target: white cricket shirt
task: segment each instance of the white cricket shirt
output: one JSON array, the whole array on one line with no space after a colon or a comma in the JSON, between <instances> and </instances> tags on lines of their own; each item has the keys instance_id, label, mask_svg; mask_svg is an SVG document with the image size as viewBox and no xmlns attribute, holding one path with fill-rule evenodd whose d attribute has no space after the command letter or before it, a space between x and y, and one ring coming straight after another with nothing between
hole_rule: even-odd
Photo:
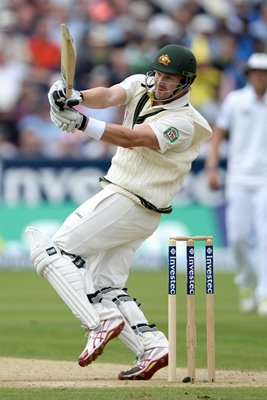
<instances>
[{"instance_id":1,"label":"white cricket shirt","mask_svg":"<svg viewBox=\"0 0 267 400\"><path fill-rule=\"evenodd\" d=\"M143 123L150 125L158 139L160 149L155 149L140 147L126 149L119 146L112 160L111 166L105 178L117 185L117 191L121 192L121 188L131 193L142 197L158 208L168 207L176 194L180 189L185 177L190 169L192 161L197 157L201 142L209 138L211 134L211 129L207 122L188 102L189 93L178 99L161 106L150 107L150 100L148 100L139 116L148 115ZM132 128L134 113L139 100L147 90L141 85L145 80L145 75L134 75L119 84L125 89L127 95L126 110L123 125ZM150 114L162 107L163 111L155 115Z\"/></svg>"},{"instance_id":2,"label":"white cricket shirt","mask_svg":"<svg viewBox=\"0 0 267 400\"><path fill-rule=\"evenodd\" d=\"M232 92L227 96L222 105L221 111L217 119L216 124L219 128L225 129L229 131L229 142L228 167L227 182L249 185L257 185L266 181L267 177L267 93L262 99L258 99L251 85L247 85L246 87Z\"/></svg>"}]
</instances>

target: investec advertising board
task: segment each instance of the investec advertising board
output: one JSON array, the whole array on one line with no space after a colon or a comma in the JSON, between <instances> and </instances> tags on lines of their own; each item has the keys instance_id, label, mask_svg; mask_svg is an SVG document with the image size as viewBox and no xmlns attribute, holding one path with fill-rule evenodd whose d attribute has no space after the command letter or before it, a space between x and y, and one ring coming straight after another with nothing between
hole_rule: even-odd
<instances>
[{"instance_id":1,"label":"investec advertising board","mask_svg":"<svg viewBox=\"0 0 267 400\"><path fill-rule=\"evenodd\" d=\"M21 159L16 160L0 160L0 268L30 268L28 249L24 234L25 226L32 225L38 227L51 236L74 208L100 190L99 178L105 174L110 164L109 160L80 161L76 160L32 160ZM160 268L166 266L168 237L172 235L213 235L215 239L215 246L222 252L226 254L226 244L224 224L224 203L223 192L212 192L208 187L202 161L196 161L181 191L174 201L174 209L172 215L163 215L159 229L137 252L133 267Z\"/></svg>"}]
</instances>

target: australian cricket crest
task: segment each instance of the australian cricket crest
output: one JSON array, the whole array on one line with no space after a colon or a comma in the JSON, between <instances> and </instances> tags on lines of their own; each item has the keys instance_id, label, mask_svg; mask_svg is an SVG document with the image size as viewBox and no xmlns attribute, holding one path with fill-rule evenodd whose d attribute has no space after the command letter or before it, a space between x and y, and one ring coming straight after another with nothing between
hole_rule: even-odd
<instances>
[{"instance_id":1,"label":"australian cricket crest","mask_svg":"<svg viewBox=\"0 0 267 400\"><path fill-rule=\"evenodd\" d=\"M158 60L158 63L165 65L163 66L168 66L171 61L168 55L169 54L164 54L160 56Z\"/></svg>"}]
</instances>

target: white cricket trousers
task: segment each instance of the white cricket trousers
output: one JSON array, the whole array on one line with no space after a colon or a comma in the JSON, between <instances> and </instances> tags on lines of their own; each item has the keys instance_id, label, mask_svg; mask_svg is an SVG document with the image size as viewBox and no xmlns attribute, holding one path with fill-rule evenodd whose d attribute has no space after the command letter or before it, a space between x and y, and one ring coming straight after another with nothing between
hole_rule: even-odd
<instances>
[{"instance_id":1,"label":"white cricket trousers","mask_svg":"<svg viewBox=\"0 0 267 400\"><path fill-rule=\"evenodd\" d=\"M242 288L250 288L255 289L255 294L258 301L267 298L267 188L264 184L251 187L235 184L229 184L227 191L227 207L226 222L229 241L232 248L237 269L236 283Z\"/></svg>"},{"instance_id":2,"label":"white cricket trousers","mask_svg":"<svg viewBox=\"0 0 267 400\"><path fill-rule=\"evenodd\" d=\"M72 213L66 219L55 235L53 239L60 249L72 254L80 256L86 260L86 277L85 288L88 293L93 293L97 290L106 287L124 288L129 274L129 270L133 260L136 251L145 239L149 237L158 227L160 220L160 214L140 206L130 199L107 188L105 188L90 199L86 201Z\"/></svg>"}]
</instances>

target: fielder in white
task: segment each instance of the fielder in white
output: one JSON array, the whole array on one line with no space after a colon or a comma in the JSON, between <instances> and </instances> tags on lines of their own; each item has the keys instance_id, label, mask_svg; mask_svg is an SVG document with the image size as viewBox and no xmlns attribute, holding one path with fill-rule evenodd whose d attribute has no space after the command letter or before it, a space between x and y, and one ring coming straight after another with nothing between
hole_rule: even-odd
<instances>
[{"instance_id":1,"label":"fielder in white","mask_svg":"<svg viewBox=\"0 0 267 400\"><path fill-rule=\"evenodd\" d=\"M137 249L158 227L162 213L171 213L171 200L179 190L194 160L198 155L201 142L211 137L211 129L207 122L189 103L189 90L196 76L196 60L191 51L178 45L168 45L161 49L151 63L152 71L146 75L134 75L109 88L99 87L80 92L73 90L71 98L66 99L63 84L60 80L53 84L48 95L51 108L51 118L57 127L68 132L74 132L79 129L92 138L119 146L107 175L101 179L102 190L75 210L66 220L51 240L31 226L26 230L31 252L31 259L38 273L47 279L88 332L88 342L78 361L80 366L87 366L100 355L108 341L117 336L135 353L137 360L132 368L119 374L118 379L150 379L155 372L168 364L168 342L164 334L148 322L140 308L140 303L129 295L125 288L131 264ZM120 105L126 105L123 125L112 124L86 117L73 108L79 104L92 108L104 108Z\"/></svg>"},{"instance_id":2,"label":"fielder in white","mask_svg":"<svg viewBox=\"0 0 267 400\"><path fill-rule=\"evenodd\" d=\"M257 309L259 315L267 316L267 176L267 55L260 53L254 53L249 59L245 69L248 79L247 85L242 89L233 91L227 96L222 105L221 111L216 122L212 139L210 143L210 151L206 162L208 178L212 188L216 189L220 186L217 167L220 151L220 145L227 134L229 134L228 145L228 163L226 181L227 216L226 220L228 237L233 250L234 259L237 270L236 283L239 287L240 303L240 309L244 312L250 312Z\"/></svg>"}]
</instances>

